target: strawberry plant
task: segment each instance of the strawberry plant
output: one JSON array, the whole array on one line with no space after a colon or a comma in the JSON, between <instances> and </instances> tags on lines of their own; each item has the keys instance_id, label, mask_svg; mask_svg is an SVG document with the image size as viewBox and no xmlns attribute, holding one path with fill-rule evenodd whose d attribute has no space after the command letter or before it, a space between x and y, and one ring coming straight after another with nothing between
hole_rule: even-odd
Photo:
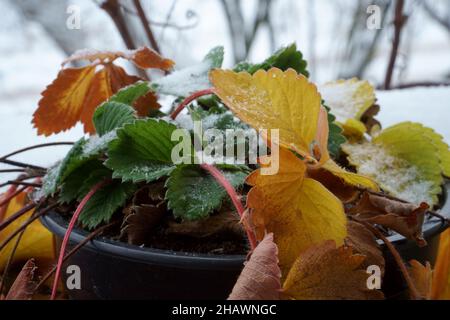
<instances>
[{"instance_id":1,"label":"strawberry plant","mask_svg":"<svg viewBox=\"0 0 450 320\"><path fill-rule=\"evenodd\" d=\"M375 117L380 108L377 104L374 88L366 81L355 79L337 81L317 86L308 79L307 63L294 44L281 49L260 64L242 62L230 70L222 69L223 47L213 48L199 64L173 71L174 62L146 48L125 52L81 51L64 62L84 60L88 64L80 68L63 68L53 83L45 91L32 120L39 134L50 135L70 128L80 121L88 135L75 142L66 157L47 169L11 161L4 157L0 161L22 167L25 174L10 184L24 186L18 190L12 187L0 203L2 209L0 229L9 232L1 234L1 259L15 253L37 258L45 254L12 246L11 240L22 231L23 241L37 241L36 235L25 232L19 221L37 228L42 228L35 219L53 210L69 221L57 264L52 299L56 296L61 268L72 229L77 226L92 232L92 237L106 230L107 237L139 246L199 253L251 254L229 299L379 299L385 297L379 287L368 287L368 268L375 266L384 274L385 262L380 242L384 243L396 261L413 299L431 297L431 268L413 260L408 268L388 237L399 234L421 247L427 246L421 227L427 217L434 216L448 224L448 219L432 211L439 207L446 177L450 177L450 149L439 134L421 124L406 122L383 130ZM241 164L236 157L218 157L232 149L249 150L253 142L249 137L235 139L223 150L219 137L226 136L232 129L246 132L256 129L267 152L260 155L258 163L250 163L248 153ZM156 69L168 73L149 81L127 74L113 62L120 58L127 59L140 69ZM174 96L171 113L160 111L161 96ZM32 198L22 210L14 205L26 190ZM215 139L203 138L201 132L215 129ZM209 149L212 162L202 162L202 151ZM40 243L47 251L53 247L43 239ZM276 161L276 171L266 174ZM30 178L37 178L32 184L25 181ZM46 241L50 235L42 230Z\"/></svg>"}]
</instances>

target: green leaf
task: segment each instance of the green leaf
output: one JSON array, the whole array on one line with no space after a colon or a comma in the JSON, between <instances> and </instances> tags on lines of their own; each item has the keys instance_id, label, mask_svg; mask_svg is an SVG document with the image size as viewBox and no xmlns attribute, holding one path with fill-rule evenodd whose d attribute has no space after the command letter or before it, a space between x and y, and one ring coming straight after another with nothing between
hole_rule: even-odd
<instances>
[{"instance_id":1,"label":"green leaf","mask_svg":"<svg viewBox=\"0 0 450 320\"><path fill-rule=\"evenodd\" d=\"M339 158L341 151L341 145L347 141L343 135L343 131L341 127L335 123L336 118L331 112L329 107L323 104L327 111L328 115L329 131L328 144L328 148L331 158L335 159Z\"/></svg>"},{"instance_id":2,"label":"green leaf","mask_svg":"<svg viewBox=\"0 0 450 320\"><path fill-rule=\"evenodd\" d=\"M58 197L60 203L69 203L74 200L78 199L86 194L81 192L81 190L86 183L93 172L97 172L99 170L106 169L103 165L101 161L94 159L96 160L91 160L83 164L78 168L71 173L65 180L61 187ZM97 183L101 181L99 180ZM88 179L85 178L88 177Z\"/></svg>"},{"instance_id":3,"label":"green leaf","mask_svg":"<svg viewBox=\"0 0 450 320\"><path fill-rule=\"evenodd\" d=\"M65 179L68 176L75 170L83 164L89 160L89 158L85 157L83 153L83 148L87 141L83 138L76 142L63 160L58 164L51 168L43 179L43 186L42 190L44 196L54 195L57 190Z\"/></svg>"},{"instance_id":4,"label":"green leaf","mask_svg":"<svg viewBox=\"0 0 450 320\"><path fill-rule=\"evenodd\" d=\"M168 208L172 210L175 217L181 218L184 220L196 220L207 217L212 211L219 208L224 200L227 196L226 192L220 184L210 175L198 166L192 165L178 166L171 174L166 183L167 190L166 195L168 202ZM223 171L225 176L235 188L243 185L247 175L246 171L228 169Z\"/></svg>"},{"instance_id":5,"label":"green leaf","mask_svg":"<svg viewBox=\"0 0 450 320\"><path fill-rule=\"evenodd\" d=\"M112 101L110 101L103 104L98 108L96 110L94 114L93 119L94 124L97 134L101 137L110 132L118 128L123 126L124 124L129 123L136 119L134 109L130 106L126 104Z\"/></svg>"},{"instance_id":6,"label":"green leaf","mask_svg":"<svg viewBox=\"0 0 450 320\"><path fill-rule=\"evenodd\" d=\"M167 76L166 76L155 81L151 84L152 89L158 93L178 96L181 97L186 97L197 91L203 90L211 87L208 77L209 71L214 68L220 68L222 64L224 52L222 47L216 47L209 52L201 63L176 71Z\"/></svg>"},{"instance_id":7,"label":"green leaf","mask_svg":"<svg viewBox=\"0 0 450 320\"><path fill-rule=\"evenodd\" d=\"M305 75L303 76L309 77L309 73L306 68L307 68L307 62L303 58L303 54L297 48L296 44L294 43L286 47L280 49L274 54L268 58L264 62L257 64L253 64L246 62L242 62L237 65L234 69L234 71L246 71L252 74L261 69L266 70L266 71L273 67L279 68L284 71L290 68L294 69L299 73Z\"/></svg>"},{"instance_id":8,"label":"green leaf","mask_svg":"<svg viewBox=\"0 0 450 320\"><path fill-rule=\"evenodd\" d=\"M122 178L123 181L128 181L139 182L143 181L150 182L158 179L170 173L175 167L171 158L172 149L178 144L178 141L171 141L172 132L178 127L164 120L148 119L145 120L138 120L131 124L127 124L122 128L117 131L117 138L111 142L108 147L108 159L105 164L109 168L113 171L113 178Z\"/></svg>"},{"instance_id":9,"label":"green leaf","mask_svg":"<svg viewBox=\"0 0 450 320\"><path fill-rule=\"evenodd\" d=\"M120 208L124 206L127 200L136 190L136 186L131 183L121 183L117 181L113 181L113 182L105 186L99 190L89 199L80 216L79 219L84 226L89 229L93 229L100 224L109 222L114 213Z\"/></svg>"},{"instance_id":10,"label":"green leaf","mask_svg":"<svg viewBox=\"0 0 450 320\"><path fill-rule=\"evenodd\" d=\"M106 102L117 102L129 105L131 106L137 99L146 94L150 91L150 87L148 82L140 81L121 89Z\"/></svg>"}]
</instances>

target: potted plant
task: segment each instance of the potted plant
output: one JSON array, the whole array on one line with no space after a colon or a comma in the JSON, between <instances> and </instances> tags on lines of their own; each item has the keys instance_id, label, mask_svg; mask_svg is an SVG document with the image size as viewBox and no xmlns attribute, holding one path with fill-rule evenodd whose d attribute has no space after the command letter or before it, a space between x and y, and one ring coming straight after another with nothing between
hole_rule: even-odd
<instances>
[{"instance_id":1,"label":"potted plant","mask_svg":"<svg viewBox=\"0 0 450 320\"><path fill-rule=\"evenodd\" d=\"M43 178L24 186L33 188L32 198L38 209L29 220L41 218L43 224L59 239L60 249L51 298L57 295L59 278L70 279L64 267L76 265L82 273L80 289L66 291L70 297L82 299L109 298L174 299L220 298L243 299L374 299L400 297L407 286L411 299L427 298L431 268L414 260L433 262L439 234L446 228L450 212L446 199L446 177L450 176L450 151L440 135L420 124L407 122L385 129L374 118L379 110L374 89L368 82L356 79L342 80L318 86L309 81L306 62L294 44L280 50L260 64L240 63L231 70L222 70L223 48L214 48L199 65L172 72L173 62L146 48L125 52L81 51L65 61L84 60L89 63L83 68L63 68L54 82L44 91L33 121L40 134L49 135L69 128L81 120L88 135L76 142L65 158L47 170L26 165L29 175ZM138 67L159 69L169 73L153 81L142 81L114 64L117 58L126 58ZM157 99L162 96L175 96L170 113L160 112ZM23 208L18 214L11 214L0 226L3 230L24 212ZM442 215L432 211L442 207ZM408 268L402 260L412 260Z\"/></svg>"}]
</instances>

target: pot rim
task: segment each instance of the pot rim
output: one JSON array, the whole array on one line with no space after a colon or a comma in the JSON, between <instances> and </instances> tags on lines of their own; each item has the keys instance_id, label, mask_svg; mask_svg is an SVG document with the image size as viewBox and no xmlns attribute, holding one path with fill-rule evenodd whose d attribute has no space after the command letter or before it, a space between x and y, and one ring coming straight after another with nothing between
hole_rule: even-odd
<instances>
[{"instance_id":1,"label":"pot rim","mask_svg":"<svg viewBox=\"0 0 450 320\"><path fill-rule=\"evenodd\" d=\"M141 262L162 264L174 267L189 264L189 268L198 269L222 269L236 268L236 266L241 266L246 259L246 255L226 255L200 254L150 248L127 244L127 243L103 237L91 240L82 247L112 256L119 256L125 259ZM40 218L41 221L46 228L59 237L63 237L66 231L67 222L57 212L53 211ZM427 239L445 230L448 226L438 218L431 217L424 222L423 229L424 238ZM447 218L450 218L450 200L448 196L450 193L450 180L447 180L443 187L442 206L440 210L440 214ZM74 228L70 237L70 241L76 243L81 242L89 233L79 228ZM402 245L411 241L398 234L387 237L395 245Z\"/></svg>"}]
</instances>

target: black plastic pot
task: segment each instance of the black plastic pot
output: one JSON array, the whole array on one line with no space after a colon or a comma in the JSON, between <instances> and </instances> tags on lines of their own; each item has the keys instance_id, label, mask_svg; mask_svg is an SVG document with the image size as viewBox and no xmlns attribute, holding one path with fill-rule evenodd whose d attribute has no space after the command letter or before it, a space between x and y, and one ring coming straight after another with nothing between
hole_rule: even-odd
<instances>
[{"instance_id":1,"label":"black plastic pot","mask_svg":"<svg viewBox=\"0 0 450 320\"><path fill-rule=\"evenodd\" d=\"M80 267L81 273L81 289L67 290L71 299L182 299L186 300L205 299L226 299L243 267L245 256L239 255L226 256L218 255L206 255L190 254L138 247L124 243L103 238L99 238L88 243L68 260L65 266L76 265ZM416 244L398 235L393 235L390 239L398 249L405 261L415 259L423 263L427 261L434 264L438 247L440 233L445 229L445 225L436 217L425 222L424 227L424 234L429 246L419 249ZM383 288L387 298L398 299L407 297L406 287L397 266L389 252L385 248L386 269ZM43 223L60 241L66 232L67 222L58 214L53 212L40 219ZM75 229L71 234L69 248L82 241L87 234L84 230ZM450 202L445 198L441 214L450 217ZM450 184L446 184L445 196L449 193L450 189ZM62 275L65 284L67 276L63 271Z\"/></svg>"}]
</instances>

